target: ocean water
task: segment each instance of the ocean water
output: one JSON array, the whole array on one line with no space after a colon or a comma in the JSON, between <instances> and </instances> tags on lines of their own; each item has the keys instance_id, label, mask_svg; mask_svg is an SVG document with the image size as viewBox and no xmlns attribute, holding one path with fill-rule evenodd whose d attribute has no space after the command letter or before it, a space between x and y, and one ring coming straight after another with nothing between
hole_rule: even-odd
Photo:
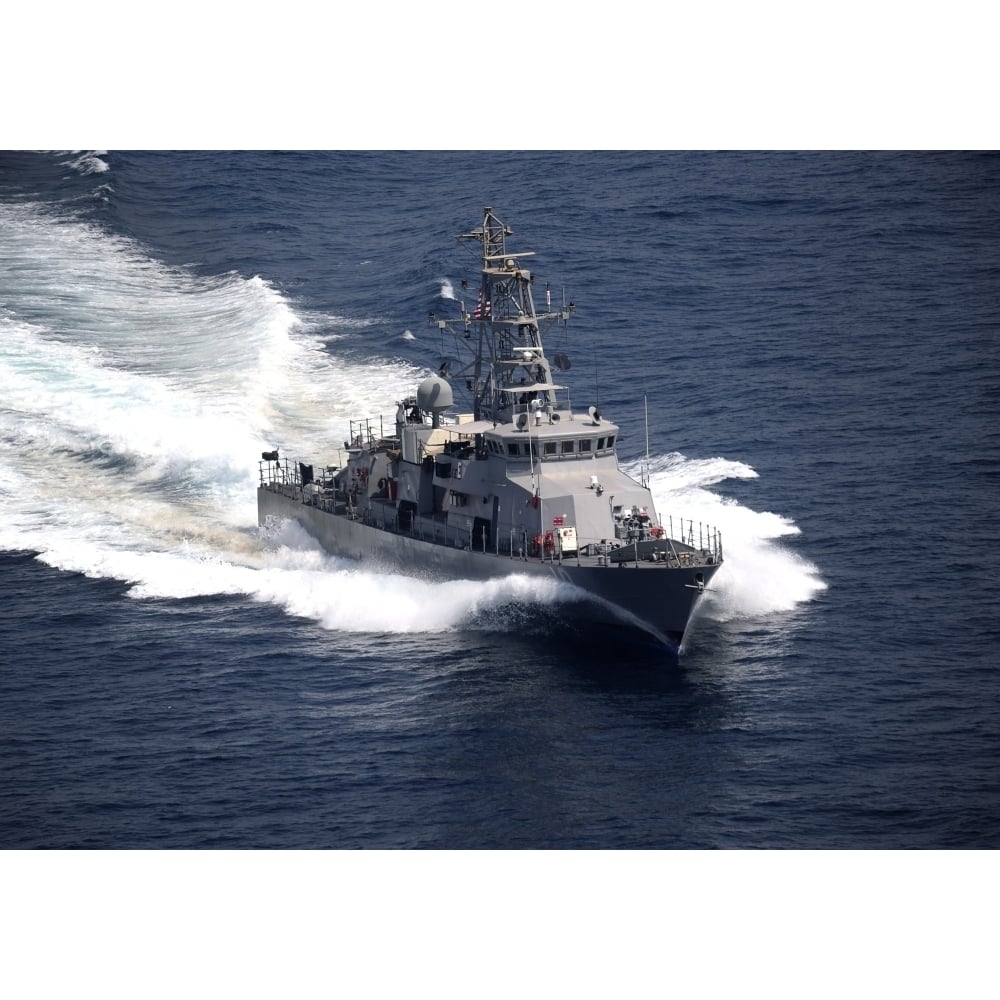
<instances>
[{"instance_id":1,"label":"ocean water","mask_svg":"<svg viewBox=\"0 0 1000 1000\"><path fill-rule=\"evenodd\" d=\"M996 555L1000 456L1000 157L984 154L537 152L168 153L0 153L0 846L7 848L625 848L993 848L1000 845L1000 577ZM449 308L478 263L452 237L477 223L486 204L513 226L517 248L537 251L534 271L578 305L567 339L546 345L571 355L573 403L594 400L622 426L621 462L637 469L645 451L644 402L657 507L720 527L728 557L691 626L679 661L577 641L543 591L523 582L429 584L332 559L291 525L267 536L256 529L255 488L261 450L318 457L345 438L350 419L393 413L397 399L440 362L440 344L425 315Z\"/></svg>"}]
</instances>

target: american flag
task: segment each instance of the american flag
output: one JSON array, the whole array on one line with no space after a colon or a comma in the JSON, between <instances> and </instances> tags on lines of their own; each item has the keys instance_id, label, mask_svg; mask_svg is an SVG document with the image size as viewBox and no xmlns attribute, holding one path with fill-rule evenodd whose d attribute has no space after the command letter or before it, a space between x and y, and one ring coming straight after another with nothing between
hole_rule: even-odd
<instances>
[{"instance_id":1,"label":"american flag","mask_svg":"<svg viewBox=\"0 0 1000 1000\"><path fill-rule=\"evenodd\" d=\"M489 318L491 311L491 306L489 300L484 301L483 292L480 290L477 304L472 315L473 319Z\"/></svg>"}]
</instances>

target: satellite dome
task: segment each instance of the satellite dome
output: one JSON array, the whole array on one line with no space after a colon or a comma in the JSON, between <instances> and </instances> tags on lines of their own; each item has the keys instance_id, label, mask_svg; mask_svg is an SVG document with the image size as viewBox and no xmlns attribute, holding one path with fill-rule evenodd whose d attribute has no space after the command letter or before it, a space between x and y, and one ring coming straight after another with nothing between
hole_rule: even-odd
<instances>
[{"instance_id":1,"label":"satellite dome","mask_svg":"<svg viewBox=\"0 0 1000 1000\"><path fill-rule=\"evenodd\" d=\"M451 386L445 379L435 376L430 376L420 383L417 390L417 403L421 410L430 412L436 415L450 408L453 404L453 394Z\"/></svg>"}]
</instances>

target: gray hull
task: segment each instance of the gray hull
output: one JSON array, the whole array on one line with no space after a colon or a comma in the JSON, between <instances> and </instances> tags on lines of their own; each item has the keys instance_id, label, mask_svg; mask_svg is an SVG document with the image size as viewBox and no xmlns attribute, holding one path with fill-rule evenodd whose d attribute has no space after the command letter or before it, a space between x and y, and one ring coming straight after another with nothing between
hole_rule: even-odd
<instances>
[{"instance_id":1,"label":"gray hull","mask_svg":"<svg viewBox=\"0 0 1000 1000\"><path fill-rule=\"evenodd\" d=\"M258 487L258 521L263 525L270 519L294 519L331 554L359 560L378 570L390 569L407 575L444 580L466 579L483 580L525 574L573 585L579 592L578 600L568 600L560 606L560 613L675 648L679 646L697 600L719 566L680 567L640 560L608 564L595 557L569 557L563 560L513 557L449 546L368 525L359 520L303 503L279 490Z\"/></svg>"}]
</instances>

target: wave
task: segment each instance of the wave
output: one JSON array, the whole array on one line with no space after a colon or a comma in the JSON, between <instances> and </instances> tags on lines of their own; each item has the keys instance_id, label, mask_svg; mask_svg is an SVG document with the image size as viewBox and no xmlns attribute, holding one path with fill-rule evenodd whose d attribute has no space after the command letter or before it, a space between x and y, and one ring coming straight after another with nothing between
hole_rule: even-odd
<instances>
[{"instance_id":1,"label":"wave","mask_svg":"<svg viewBox=\"0 0 1000 1000\"><path fill-rule=\"evenodd\" d=\"M809 601L827 588L818 568L781 541L800 534L800 529L786 516L768 511L756 511L709 489L725 481L756 479L759 474L747 464L722 458L690 459L677 453L650 459L650 486L662 520L671 516L710 525L722 532L724 561L704 599L701 614L718 621L757 617L790 609Z\"/></svg>"},{"instance_id":2,"label":"wave","mask_svg":"<svg viewBox=\"0 0 1000 1000\"><path fill-rule=\"evenodd\" d=\"M107 150L98 150L94 151L69 151L70 159L60 161L60 165L68 167L75 172L83 176L87 176L104 173L110 170L109 164L100 158L107 155Z\"/></svg>"}]
</instances>

